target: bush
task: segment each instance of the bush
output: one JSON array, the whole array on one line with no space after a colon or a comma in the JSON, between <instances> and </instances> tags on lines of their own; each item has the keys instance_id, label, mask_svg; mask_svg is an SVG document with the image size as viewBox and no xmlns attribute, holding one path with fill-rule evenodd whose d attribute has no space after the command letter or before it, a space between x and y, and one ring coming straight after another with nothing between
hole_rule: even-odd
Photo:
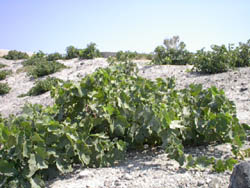
<instances>
[{"instance_id":1,"label":"bush","mask_svg":"<svg viewBox=\"0 0 250 188\"><path fill-rule=\"evenodd\" d=\"M66 53L67 51L66 58L67 59L77 58L86 59L92 59L98 57L102 56L101 55L100 51L96 48L96 44L94 43L90 43L90 45L89 43L85 49L78 49L73 46L70 46L66 48Z\"/></svg>"},{"instance_id":2,"label":"bush","mask_svg":"<svg viewBox=\"0 0 250 188\"><path fill-rule=\"evenodd\" d=\"M246 42L248 43L239 43L239 45L235 50L235 54L237 57L237 59L235 65L237 67L249 67L250 65L250 39Z\"/></svg>"},{"instance_id":3,"label":"bush","mask_svg":"<svg viewBox=\"0 0 250 188\"><path fill-rule=\"evenodd\" d=\"M192 85L188 88L183 90L176 90L174 80L169 78L167 81L160 79L153 81L140 77L135 64L129 63L123 64L116 64L111 67L101 68L94 73L82 79L80 83L66 82L63 86L52 89L51 95L55 100L55 105L44 108L38 105L31 105L26 107L22 115L18 117L11 117L0 124L0 182L9 187L44 187L44 181L52 178L62 173L73 172L73 166L80 163L85 167L94 167L109 166L124 158L125 152L130 149L141 149L145 143L151 146L161 145L170 158L177 160L182 165L186 164L188 168L200 164L213 165L214 170L221 171L232 169L240 152L240 147L246 137L244 126L238 121L234 104L228 100L222 90L218 90L214 87L204 90L201 85ZM202 157L195 160L191 155L186 156L184 152L184 146L215 143L213 142L226 142L231 143L235 157L223 161L219 159Z\"/></svg>"},{"instance_id":4,"label":"bush","mask_svg":"<svg viewBox=\"0 0 250 188\"><path fill-rule=\"evenodd\" d=\"M73 46L68 46L66 49L66 59L71 59L79 57L79 50Z\"/></svg>"},{"instance_id":5,"label":"bush","mask_svg":"<svg viewBox=\"0 0 250 188\"><path fill-rule=\"evenodd\" d=\"M136 58L138 54L135 52L125 51L127 52L119 51L115 54L117 55L115 56L117 61L124 61L122 62L126 61L131 60Z\"/></svg>"},{"instance_id":6,"label":"bush","mask_svg":"<svg viewBox=\"0 0 250 188\"><path fill-rule=\"evenodd\" d=\"M39 50L38 52L33 54L31 57L31 59L41 58L45 58L46 56L46 55L43 51Z\"/></svg>"},{"instance_id":7,"label":"bush","mask_svg":"<svg viewBox=\"0 0 250 188\"><path fill-rule=\"evenodd\" d=\"M30 75L34 77L35 78L45 76L56 72L61 70L62 69L66 68L66 66L62 64L55 61L46 61L45 59L41 59L41 60L36 62L33 66L28 73Z\"/></svg>"},{"instance_id":8,"label":"bush","mask_svg":"<svg viewBox=\"0 0 250 188\"><path fill-rule=\"evenodd\" d=\"M43 57L38 57L34 56L32 57L27 60L23 62L22 61L23 66L33 66L41 62L46 62L46 59Z\"/></svg>"},{"instance_id":9,"label":"bush","mask_svg":"<svg viewBox=\"0 0 250 188\"><path fill-rule=\"evenodd\" d=\"M197 72L209 74L219 73L226 72L235 66L236 58L235 53L230 46L229 46L228 50L224 45L220 46L216 45L213 45L212 47L211 45L212 51L204 51L204 49L200 50L198 50L193 60L194 60L194 66L192 70Z\"/></svg>"},{"instance_id":10,"label":"bush","mask_svg":"<svg viewBox=\"0 0 250 188\"><path fill-rule=\"evenodd\" d=\"M54 61L62 59L65 59L63 57L60 53L56 52L56 53L49 54L46 59L49 61Z\"/></svg>"},{"instance_id":11,"label":"bush","mask_svg":"<svg viewBox=\"0 0 250 188\"><path fill-rule=\"evenodd\" d=\"M7 83L0 83L0 95L3 95L9 93L9 92L11 89L8 85ZM0 156L1 156L1 155L0 154Z\"/></svg>"},{"instance_id":12,"label":"bush","mask_svg":"<svg viewBox=\"0 0 250 188\"><path fill-rule=\"evenodd\" d=\"M109 59L109 61L115 60L113 61L119 61L123 62L135 59L137 60L141 59L145 59L152 60L152 54L140 53L128 51L122 52L124 51L118 51L115 56L116 57L111 57L107 58Z\"/></svg>"},{"instance_id":13,"label":"bush","mask_svg":"<svg viewBox=\"0 0 250 188\"><path fill-rule=\"evenodd\" d=\"M91 43L86 46L88 47L84 49L80 49L79 52L79 57L82 59L92 59L98 57L100 57L101 56L100 51L96 48L96 44L95 43Z\"/></svg>"},{"instance_id":14,"label":"bush","mask_svg":"<svg viewBox=\"0 0 250 188\"><path fill-rule=\"evenodd\" d=\"M0 63L0 69L6 67L7 65Z\"/></svg>"},{"instance_id":15,"label":"bush","mask_svg":"<svg viewBox=\"0 0 250 188\"><path fill-rule=\"evenodd\" d=\"M9 75L13 72L10 70L3 70L1 71L0 72L0 80L4 80L7 76L8 75Z\"/></svg>"},{"instance_id":16,"label":"bush","mask_svg":"<svg viewBox=\"0 0 250 188\"><path fill-rule=\"evenodd\" d=\"M54 87L55 87L60 83L64 82L60 79L52 77L48 77L44 80L36 81L35 84L35 86L30 89L27 94L24 94L19 97L30 96L35 96L40 95L46 92L51 90L53 86Z\"/></svg>"},{"instance_id":17,"label":"bush","mask_svg":"<svg viewBox=\"0 0 250 188\"><path fill-rule=\"evenodd\" d=\"M9 51L7 55L3 56L3 58L10 60L15 60L24 59L28 59L29 57L27 53L22 52L14 50L10 50L12 51Z\"/></svg>"},{"instance_id":18,"label":"bush","mask_svg":"<svg viewBox=\"0 0 250 188\"><path fill-rule=\"evenodd\" d=\"M169 39L165 39L164 42L165 47L163 46L159 46L154 50L154 54L153 63L156 64L164 65L168 64L175 65L181 65L192 64L192 53L191 53L185 49L186 46L184 42L179 42L179 37L177 36L172 37L174 38Z\"/></svg>"}]
</instances>

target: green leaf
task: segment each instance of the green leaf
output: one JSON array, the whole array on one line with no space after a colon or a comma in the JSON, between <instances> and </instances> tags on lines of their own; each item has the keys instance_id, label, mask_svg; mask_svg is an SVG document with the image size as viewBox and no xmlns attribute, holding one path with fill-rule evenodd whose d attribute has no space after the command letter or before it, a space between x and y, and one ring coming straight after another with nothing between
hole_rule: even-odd
<instances>
[{"instance_id":1,"label":"green leaf","mask_svg":"<svg viewBox=\"0 0 250 188\"><path fill-rule=\"evenodd\" d=\"M66 163L68 162L64 160L66 159L62 159L58 158L56 161L56 165L57 167L60 171L60 172L64 173L68 173L73 171L73 169L71 165L72 164Z\"/></svg>"},{"instance_id":2,"label":"green leaf","mask_svg":"<svg viewBox=\"0 0 250 188\"><path fill-rule=\"evenodd\" d=\"M2 159L0 159L0 174L4 175L5 176L13 176L17 174L18 172L15 168L15 164L14 162L10 162L6 160Z\"/></svg>"},{"instance_id":3,"label":"green leaf","mask_svg":"<svg viewBox=\"0 0 250 188\"><path fill-rule=\"evenodd\" d=\"M45 169L49 167L48 166L45 161L41 156L34 154L30 154L30 159L28 160L29 168L30 171L28 177L32 177L37 171L41 169Z\"/></svg>"},{"instance_id":4,"label":"green leaf","mask_svg":"<svg viewBox=\"0 0 250 188\"><path fill-rule=\"evenodd\" d=\"M43 142L44 144L44 141L38 133L34 133L34 135L32 137L32 141L35 142Z\"/></svg>"},{"instance_id":5,"label":"green leaf","mask_svg":"<svg viewBox=\"0 0 250 188\"><path fill-rule=\"evenodd\" d=\"M39 176L35 176L34 178L30 178L30 180L31 188L38 188L45 187L45 183L44 182Z\"/></svg>"}]
</instances>

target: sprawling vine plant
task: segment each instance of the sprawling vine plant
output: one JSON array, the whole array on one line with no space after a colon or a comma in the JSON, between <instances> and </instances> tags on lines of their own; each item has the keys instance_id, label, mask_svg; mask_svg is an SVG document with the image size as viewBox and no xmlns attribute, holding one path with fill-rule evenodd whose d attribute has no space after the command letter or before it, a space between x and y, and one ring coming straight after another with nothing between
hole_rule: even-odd
<instances>
[{"instance_id":1,"label":"sprawling vine plant","mask_svg":"<svg viewBox=\"0 0 250 188\"><path fill-rule=\"evenodd\" d=\"M36 105L25 106L23 115L6 119L0 119L0 183L0 187L44 187L44 181L60 174L72 171L73 166L80 163L84 166L91 167L109 166L122 159L127 150L143 148L144 143L150 146L161 146L167 152L169 157L188 167L194 167L201 163L212 166L217 171L223 171L231 168L237 161L241 147L246 137L245 129L250 127L244 124L240 124L237 118L234 103L228 100L223 91L213 87L204 90L201 85L192 85L188 88L180 90L175 89L175 83L174 78L163 79L159 78L155 81L148 80L139 76L137 66L130 62L114 63L107 68L102 68L82 79L79 83L67 82L60 87L52 89L52 96L55 100L55 105L48 107ZM204 157L195 158L184 153L185 146L192 146L215 143L231 143L235 156L224 160L218 160L214 158Z\"/></svg>"}]
</instances>

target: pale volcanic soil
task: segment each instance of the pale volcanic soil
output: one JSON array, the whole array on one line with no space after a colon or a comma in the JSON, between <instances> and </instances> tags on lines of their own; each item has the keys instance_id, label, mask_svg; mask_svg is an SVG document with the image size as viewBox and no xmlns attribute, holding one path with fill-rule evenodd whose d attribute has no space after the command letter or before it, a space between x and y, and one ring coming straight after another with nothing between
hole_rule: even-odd
<instances>
[{"instance_id":1,"label":"pale volcanic soil","mask_svg":"<svg viewBox=\"0 0 250 188\"><path fill-rule=\"evenodd\" d=\"M170 160L164 152L159 148L154 148L139 152L132 152L128 154L126 160L119 164L113 167L103 168L85 168L75 167L74 172L60 177L52 181L48 182L46 186L52 188L119 188L149 188L204 187L228 187L231 172L215 173L208 169L198 170L199 169L187 170L180 167L177 162ZM225 73L210 75L202 75L190 72L192 66L154 65L150 65L149 61L137 60L136 62L138 66L140 75L148 79L165 78L174 76L176 79L176 84L177 88L184 88L193 83L201 83L206 88L214 85L219 88L224 90L226 95L230 100L234 101L237 109L237 115L240 122L250 124L250 68L241 68ZM27 76L25 72L17 71L22 67L21 60L13 61L0 58L0 62L9 66L0 69L11 69L13 74L7 77L2 83L7 82L12 89L9 94L0 96L0 112L5 118L10 114L20 114L21 108L26 102L47 105L54 104L49 92L39 96L19 98L18 96L27 92L34 84L35 80ZM58 61L70 67L59 72L49 75L65 80L77 81L88 74L92 73L99 67L107 67L108 64L105 58L98 58L93 60L79 60L77 59ZM206 154L221 157L230 154L230 146L226 144L223 145L193 148L189 148L186 152L198 155ZM245 147L250 147L248 142Z\"/></svg>"}]
</instances>

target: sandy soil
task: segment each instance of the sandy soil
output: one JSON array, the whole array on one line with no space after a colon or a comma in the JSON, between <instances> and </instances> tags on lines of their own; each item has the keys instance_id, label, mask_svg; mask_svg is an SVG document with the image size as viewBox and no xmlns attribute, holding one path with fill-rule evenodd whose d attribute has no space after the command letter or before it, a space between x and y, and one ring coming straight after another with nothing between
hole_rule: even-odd
<instances>
[{"instance_id":1,"label":"sandy soil","mask_svg":"<svg viewBox=\"0 0 250 188\"><path fill-rule=\"evenodd\" d=\"M228 187L229 182L230 172L220 173L222 174L213 173L208 169L202 171L196 170L187 171L179 167L177 163L169 159L161 150L156 149L154 150L145 150L145 152L129 153L127 158L123 163L111 168L87 169L75 168L74 173L62 176L53 181L47 183L47 187L55 188L64 187L72 188L77 187L89 188L114 187L141 187L145 188L168 187ZM191 83L201 83L205 88L214 85L224 90L227 97L231 100L235 102L237 110L237 115L240 122L250 124L250 68L242 68L225 73L210 75L202 75L190 73L191 66L174 66L170 65L160 66L153 66L143 61L136 61L140 72L138 73L142 76L153 80L158 77L164 78L174 76L176 79L176 84L178 88L182 88L186 87ZM6 117L10 114L19 114L23 105L27 102L32 103L37 103L45 105L49 105L53 103L49 92L39 96L19 98L17 96L25 93L33 86L35 81L27 76L25 72L17 71L22 67L21 60L15 61L0 59L0 63L8 65L5 69L11 69L14 73L7 77L6 80L0 82L8 82L11 88L10 93L0 97L0 113ZM105 58L98 58L93 60L81 60L73 59L60 62L70 67L50 76L53 76L65 80L71 80L76 81L93 72L96 68L109 66ZM189 152L198 154L202 153L206 154L210 153L216 155L222 151L222 155L228 154L230 150L228 145L214 146L204 148L192 148Z\"/></svg>"}]
</instances>

